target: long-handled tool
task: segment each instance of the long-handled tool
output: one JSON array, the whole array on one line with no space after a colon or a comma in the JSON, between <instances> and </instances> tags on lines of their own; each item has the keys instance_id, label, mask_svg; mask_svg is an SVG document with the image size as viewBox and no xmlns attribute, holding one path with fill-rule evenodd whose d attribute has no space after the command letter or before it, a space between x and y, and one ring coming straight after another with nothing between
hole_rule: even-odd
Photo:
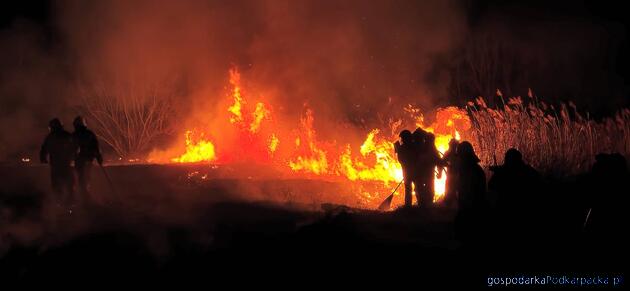
<instances>
[{"instance_id":1,"label":"long-handled tool","mask_svg":"<svg viewBox=\"0 0 630 291\"><path fill-rule=\"evenodd\" d=\"M404 181L404 179L402 179L394 189L390 195L379 205L378 209L382 211L384 211L389 210L391 206L391 202L395 193L400 186ZM437 170L434 170L435 173L438 174Z\"/></svg>"},{"instance_id":2,"label":"long-handled tool","mask_svg":"<svg viewBox=\"0 0 630 291\"><path fill-rule=\"evenodd\" d=\"M119 197L117 192L111 179L110 178L110 177L102 164L99 164L100 167L111 189L115 197Z\"/></svg>"},{"instance_id":3,"label":"long-handled tool","mask_svg":"<svg viewBox=\"0 0 630 291\"><path fill-rule=\"evenodd\" d=\"M398 184L394 189L390 195L382 202L378 208L379 210L384 211L389 210L391 206L391 202L395 193L400 186L404 181L405 180L401 180Z\"/></svg>"},{"instance_id":4,"label":"long-handled tool","mask_svg":"<svg viewBox=\"0 0 630 291\"><path fill-rule=\"evenodd\" d=\"M589 221L592 210L592 208L589 208L588 212L587 213L586 218L583 225L583 229L586 229L587 226Z\"/></svg>"}]
</instances>

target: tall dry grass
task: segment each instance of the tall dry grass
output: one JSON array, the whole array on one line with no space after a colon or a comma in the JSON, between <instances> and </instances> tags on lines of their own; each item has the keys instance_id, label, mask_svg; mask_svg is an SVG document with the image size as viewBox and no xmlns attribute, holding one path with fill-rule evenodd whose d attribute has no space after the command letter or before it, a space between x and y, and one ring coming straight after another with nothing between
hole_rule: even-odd
<instances>
[{"instance_id":1,"label":"tall dry grass","mask_svg":"<svg viewBox=\"0 0 630 291\"><path fill-rule=\"evenodd\" d=\"M589 170L597 153L605 152L610 153L614 151L630 158L630 109L622 109L612 117L597 121L591 119L588 113L582 115L573 103L561 104L558 108L530 97L525 103L520 97L510 98L506 103L503 99L502 107L490 108L481 96L473 102L469 102L467 107L472 124L471 130L466 138L470 139L475 146L482 163L487 166L502 162L505 151L512 147L522 151L525 161L545 174L559 176L570 175L585 172Z\"/></svg>"}]
</instances>

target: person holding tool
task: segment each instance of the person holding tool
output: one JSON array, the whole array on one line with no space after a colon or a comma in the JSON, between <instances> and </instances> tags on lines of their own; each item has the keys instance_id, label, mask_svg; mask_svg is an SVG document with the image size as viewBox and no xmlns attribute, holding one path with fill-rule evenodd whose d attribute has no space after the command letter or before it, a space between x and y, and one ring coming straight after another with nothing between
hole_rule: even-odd
<instances>
[{"instance_id":1,"label":"person holding tool","mask_svg":"<svg viewBox=\"0 0 630 291\"><path fill-rule=\"evenodd\" d=\"M75 130L72 134L72 138L76 148L75 169L78 180L79 192L82 196L87 197L90 195L89 190L92 166L95 159L101 167L103 163L103 159L101 154L97 137L92 131L88 129L84 117L78 116L74 119L73 124Z\"/></svg>"}]
</instances>

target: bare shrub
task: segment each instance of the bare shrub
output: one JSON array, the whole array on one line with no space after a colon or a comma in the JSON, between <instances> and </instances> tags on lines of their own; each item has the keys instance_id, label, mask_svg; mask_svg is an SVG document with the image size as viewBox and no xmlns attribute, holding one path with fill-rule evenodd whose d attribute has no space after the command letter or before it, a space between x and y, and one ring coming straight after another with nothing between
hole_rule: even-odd
<instances>
[{"instance_id":1,"label":"bare shrub","mask_svg":"<svg viewBox=\"0 0 630 291\"><path fill-rule=\"evenodd\" d=\"M173 127L174 108L173 103L177 95L171 90L166 90L158 85L146 86L122 85L118 84L113 85L100 82L80 87L81 103L78 110L87 119L92 130L122 158L125 159L137 157L149 150L158 138L172 133Z\"/></svg>"}]
</instances>

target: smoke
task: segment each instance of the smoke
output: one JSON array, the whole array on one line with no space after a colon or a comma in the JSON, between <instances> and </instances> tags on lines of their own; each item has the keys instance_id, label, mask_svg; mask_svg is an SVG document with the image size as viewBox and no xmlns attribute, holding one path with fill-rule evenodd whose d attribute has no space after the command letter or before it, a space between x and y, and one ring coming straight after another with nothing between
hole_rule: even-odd
<instances>
[{"instance_id":1,"label":"smoke","mask_svg":"<svg viewBox=\"0 0 630 291\"><path fill-rule=\"evenodd\" d=\"M57 58L58 48L47 43L45 30L28 21L17 21L12 23L10 28L0 31L0 133L0 159L12 156L21 157L35 151L40 138L46 133L48 121L55 115L67 115L64 96L67 89L66 83L68 75L62 59Z\"/></svg>"},{"instance_id":2,"label":"smoke","mask_svg":"<svg viewBox=\"0 0 630 291\"><path fill-rule=\"evenodd\" d=\"M553 97L569 92L585 83L584 79L601 73L578 74L599 66L597 61L587 62L587 66L573 65L615 45L598 47L597 41L620 36L603 34L601 30L582 21L577 27L569 21L563 26L553 22L535 22L531 17L537 13L517 14L501 10L475 14L471 7L484 6L458 1L293 1L167 1L90 1L61 0L53 1L45 24L17 18L0 32L0 90L1 102L0 158L4 160L34 155L50 118L58 116L67 122L81 109L81 97L87 92L100 92L109 96L146 92L173 95L175 107L171 108L177 135L191 124L217 124L212 119L225 113L229 68L236 67L241 71L246 87L246 98L264 101L272 107L278 119L289 126L298 122L306 104L315 113L317 130L323 135L343 135L348 133L337 130L339 123L350 131L362 129L357 135L363 135L389 107L397 109L411 103L426 110L485 93L471 88L453 94L453 70L458 68L464 49L487 33L507 44L507 48L518 61L499 88L508 83L515 89L506 94L524 95L527 86ZM588 92L592 93L610 83L603 76ZM550 75L563 77L563 81L551 81ZM511 19L512 14L525 17ZM169 142L172 137L160 141Z\"/></svg>"},{"instance_id":3,"label":"smoke","mask_svg":"<svg viewBox=\"0 0 630 291\"><path fill-rule=\"evenodd\" d=\"M50 117L61 115L69 119L80 104L80 89L104 90L113 95L117 93L115 88L166 88L176 92L178 121L184 123L196 119L207 119L224 99L228 68L237 67L252 87L252 98L261 98L274 105L277 112L296 121L303 112L304 103L314 109L318 119L356 123L360 119L373 114L390 97L402 98L401 105L412 101L428 107L434 98L444 96L445 83L426 82L426 74L431 70L433 56L451 49L463 33L464 14L455 3L450 1L429 1L419 4L414 1L385 1L368 5L361 1L218 1L54 1L51 32L41 32L35 27L24 28L17 22L2 35L3 63L1 91L3 98L3 112L3 124L20 123L19 131L36 134L21 134L14 138L3 130L3 156L14 154L24 144L37 144L36 139L45 132L45 124ZM42 42L39 37L53 35Z\"/></svg>"}]
</instances>

